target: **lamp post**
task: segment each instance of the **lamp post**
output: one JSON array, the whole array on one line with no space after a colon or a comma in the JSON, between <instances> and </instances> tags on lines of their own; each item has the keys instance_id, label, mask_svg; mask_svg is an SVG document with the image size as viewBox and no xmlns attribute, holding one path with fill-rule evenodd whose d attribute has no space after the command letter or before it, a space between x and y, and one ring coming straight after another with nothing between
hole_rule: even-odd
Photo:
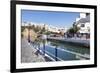
<instances>
[{"instance_id":1,"label":"lamp post","mask_svg":"<svg viewBox=\"0 0 100 73\"><path fill-rule=\"evenodd\" d=\"M76 30L75 25L75 21L73 24L73 28L74 32L73 33L73 37L75 37L75 33L76 35L75 30Z\"/></svg>"},{"instance_id":2,"label":"lamp post","mask_svg":"<svg viewBox=\"0 0 100 73\"><path fill-rule=\"evenodd\" d=\"M45 44L47 37L46 35L42 35L43 43L43 54L45 57Z\"/></svg>"},{"instance_id":3,"label":"lamp post","mask_svg":"<svg viewBox=\"0 0 100 73\"><path fill-rule=\"evenodd\" d=\"M29 23L28 30L28 41L30 44L30 25Z\"/></svg>"},{"instance_id":4,"label":"lamp post","mask_svg":"<svg viewBox=\"0 0 100 73\"><path fill-rule=\"evenodd\" d=\"M57 62L57 45L55 48L55 59Z\"/></svg>"},{"instance_id":5,"label":"lamp post","mask_svg":"<svg viewBox=\"0 0 100 73\"><path fill-rule=\"evenodd\" d=\"M44 57L45 55L45 40L43 40L43 50L44 48L43 52Z\"/></svg>"}]
</instances>

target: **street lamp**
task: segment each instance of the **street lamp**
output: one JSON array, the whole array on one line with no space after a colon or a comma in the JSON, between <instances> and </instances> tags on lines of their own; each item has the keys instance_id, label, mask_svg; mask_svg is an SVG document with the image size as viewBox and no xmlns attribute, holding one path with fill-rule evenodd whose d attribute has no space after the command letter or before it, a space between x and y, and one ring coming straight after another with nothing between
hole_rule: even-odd
<instances>
[{"instance_id":1,"label":"street lamp","mask_svg":"<svg viewBox=\"0 0 100 73\"><path fill-rule=\"evenodd\" d=\"M43 52L44 57L45 55L45 40L43 40L43 50L44 48Z\"/></svg>"},{"instance_id":2,"label":"street lamp","mask_svg":"<svg viewBox=\"0 0 100 73\"><path fill-rule=\"evenodd\" d=\"M28 30L28 41L30 44L30 25L29 23Z\"/></svg>"},{"instance_id":3,"label":"street lamp","mask_svg":"<svg viewBox=\"0 0 100 73\"><path fill-rule=\"evenodd\" d=\"M57 62L57 45L55 48L55 59Z\"/></svg>"},{"instance_id":4,"label":"street lamp","mask_svg":"<svg viewBox=\"0 0 100 73\"><path fill-rule=\"evenodd\" d=\"M43 47L44 51L43 49L43 54L45 57L45 44L47 37L46 35L42 35L43 43Z\"/></svg>"}]
</instances>

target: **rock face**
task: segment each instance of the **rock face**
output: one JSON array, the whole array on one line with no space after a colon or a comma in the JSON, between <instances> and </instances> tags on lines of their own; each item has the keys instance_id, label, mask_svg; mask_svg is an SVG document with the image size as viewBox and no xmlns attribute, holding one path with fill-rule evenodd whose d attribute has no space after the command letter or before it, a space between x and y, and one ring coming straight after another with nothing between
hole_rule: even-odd
<instances>
[{"instance_id":1,"label":"rock face","mask_svg":"<svg viewBox=\"0 0 100 73\"><path fill-rule=\"evenodd\" d=\"M26 27L25 29L22 33L24 39L25 37L27 40L30 35L30 40L33 41L37 38L37 33L35 33L32 29L28 30Z\"/></svg>"}]
</instances>

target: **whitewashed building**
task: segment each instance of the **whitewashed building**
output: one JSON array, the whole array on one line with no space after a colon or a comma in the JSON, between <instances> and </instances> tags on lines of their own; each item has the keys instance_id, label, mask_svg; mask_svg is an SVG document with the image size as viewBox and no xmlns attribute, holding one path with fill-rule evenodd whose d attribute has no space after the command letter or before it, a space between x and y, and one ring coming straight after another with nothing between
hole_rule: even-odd
<instances>
[{"instance_id":1,"label":"whitewashed building","mask_svg":"<svg viewBox=\"0 0 100 73\"><path fill-rule=\"evenodd\" d=\"M45 27L46 31L48 29L48 25L44 24L45 23L41 23L29 22L24 22L20 25L23 26L33 26L34 24L34 27L40 27L41 29Z\"/></svg>"},{"instance_id":2,"label":"whitewashed building","mask_svg":"<svg viewBox=\"0 0 100 73\"><path fill-rule=\"evenodd\" d=\"M65 28L61 27L63 28L59 27L60 28L47 24L41 23L29 22L24 22L23 21L22 26L30 26L34 25L34 27L38 27L37 26L41 28L41 29L44 28L48 31L55 33L61 33L59 32L65 33L67 30L66 26Z\"/></svg>"},{"instance_id":3,"label":"whitewashed building","mask_svg":"<svg viewBox=\"0 0 100 73\"><path fill-rule=\"evenodd\" d=\"M90 14L88 13L80 13L80 15L77 19L76 17L76 21L75 25L78 25L76 26L80 28L81 29L77 32L83 34L88 34L86 33L90 34Z\"/></svg>"},{"instance_id":4,"label":"whitewashed building","mask_svg":"<svg viewBox=\"0 0 100 73\"><path fill-rule=\"evenodd\" d=\"M60 28L52 26L48 26L48 31L56 33L60 33L61 32L65 33L67 30L67 28Z\"/></svg>"}]
</instances>

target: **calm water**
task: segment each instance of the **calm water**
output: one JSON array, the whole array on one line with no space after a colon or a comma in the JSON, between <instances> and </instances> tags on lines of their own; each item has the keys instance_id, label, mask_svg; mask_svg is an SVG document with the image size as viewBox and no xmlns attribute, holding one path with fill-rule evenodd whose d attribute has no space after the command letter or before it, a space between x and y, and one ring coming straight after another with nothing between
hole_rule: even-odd
<instances>
[{"instance_id":1,"label":"calm water","mask_svg":"<svg viewBox=\"0 0 100 73\"><path fill-rule=\"evenodd\" d=\"M59 61L64 60L62 61L73 60L88 60L90 56L89 57L90 53L90 49L85 47L79 46L74 45L74 44L65 43L56 41L52 41L48 40L49 41L42 42L39 46L39 50L40 50L42 54L47 56L52 60Z\"/></svg>"}]
</instances>

